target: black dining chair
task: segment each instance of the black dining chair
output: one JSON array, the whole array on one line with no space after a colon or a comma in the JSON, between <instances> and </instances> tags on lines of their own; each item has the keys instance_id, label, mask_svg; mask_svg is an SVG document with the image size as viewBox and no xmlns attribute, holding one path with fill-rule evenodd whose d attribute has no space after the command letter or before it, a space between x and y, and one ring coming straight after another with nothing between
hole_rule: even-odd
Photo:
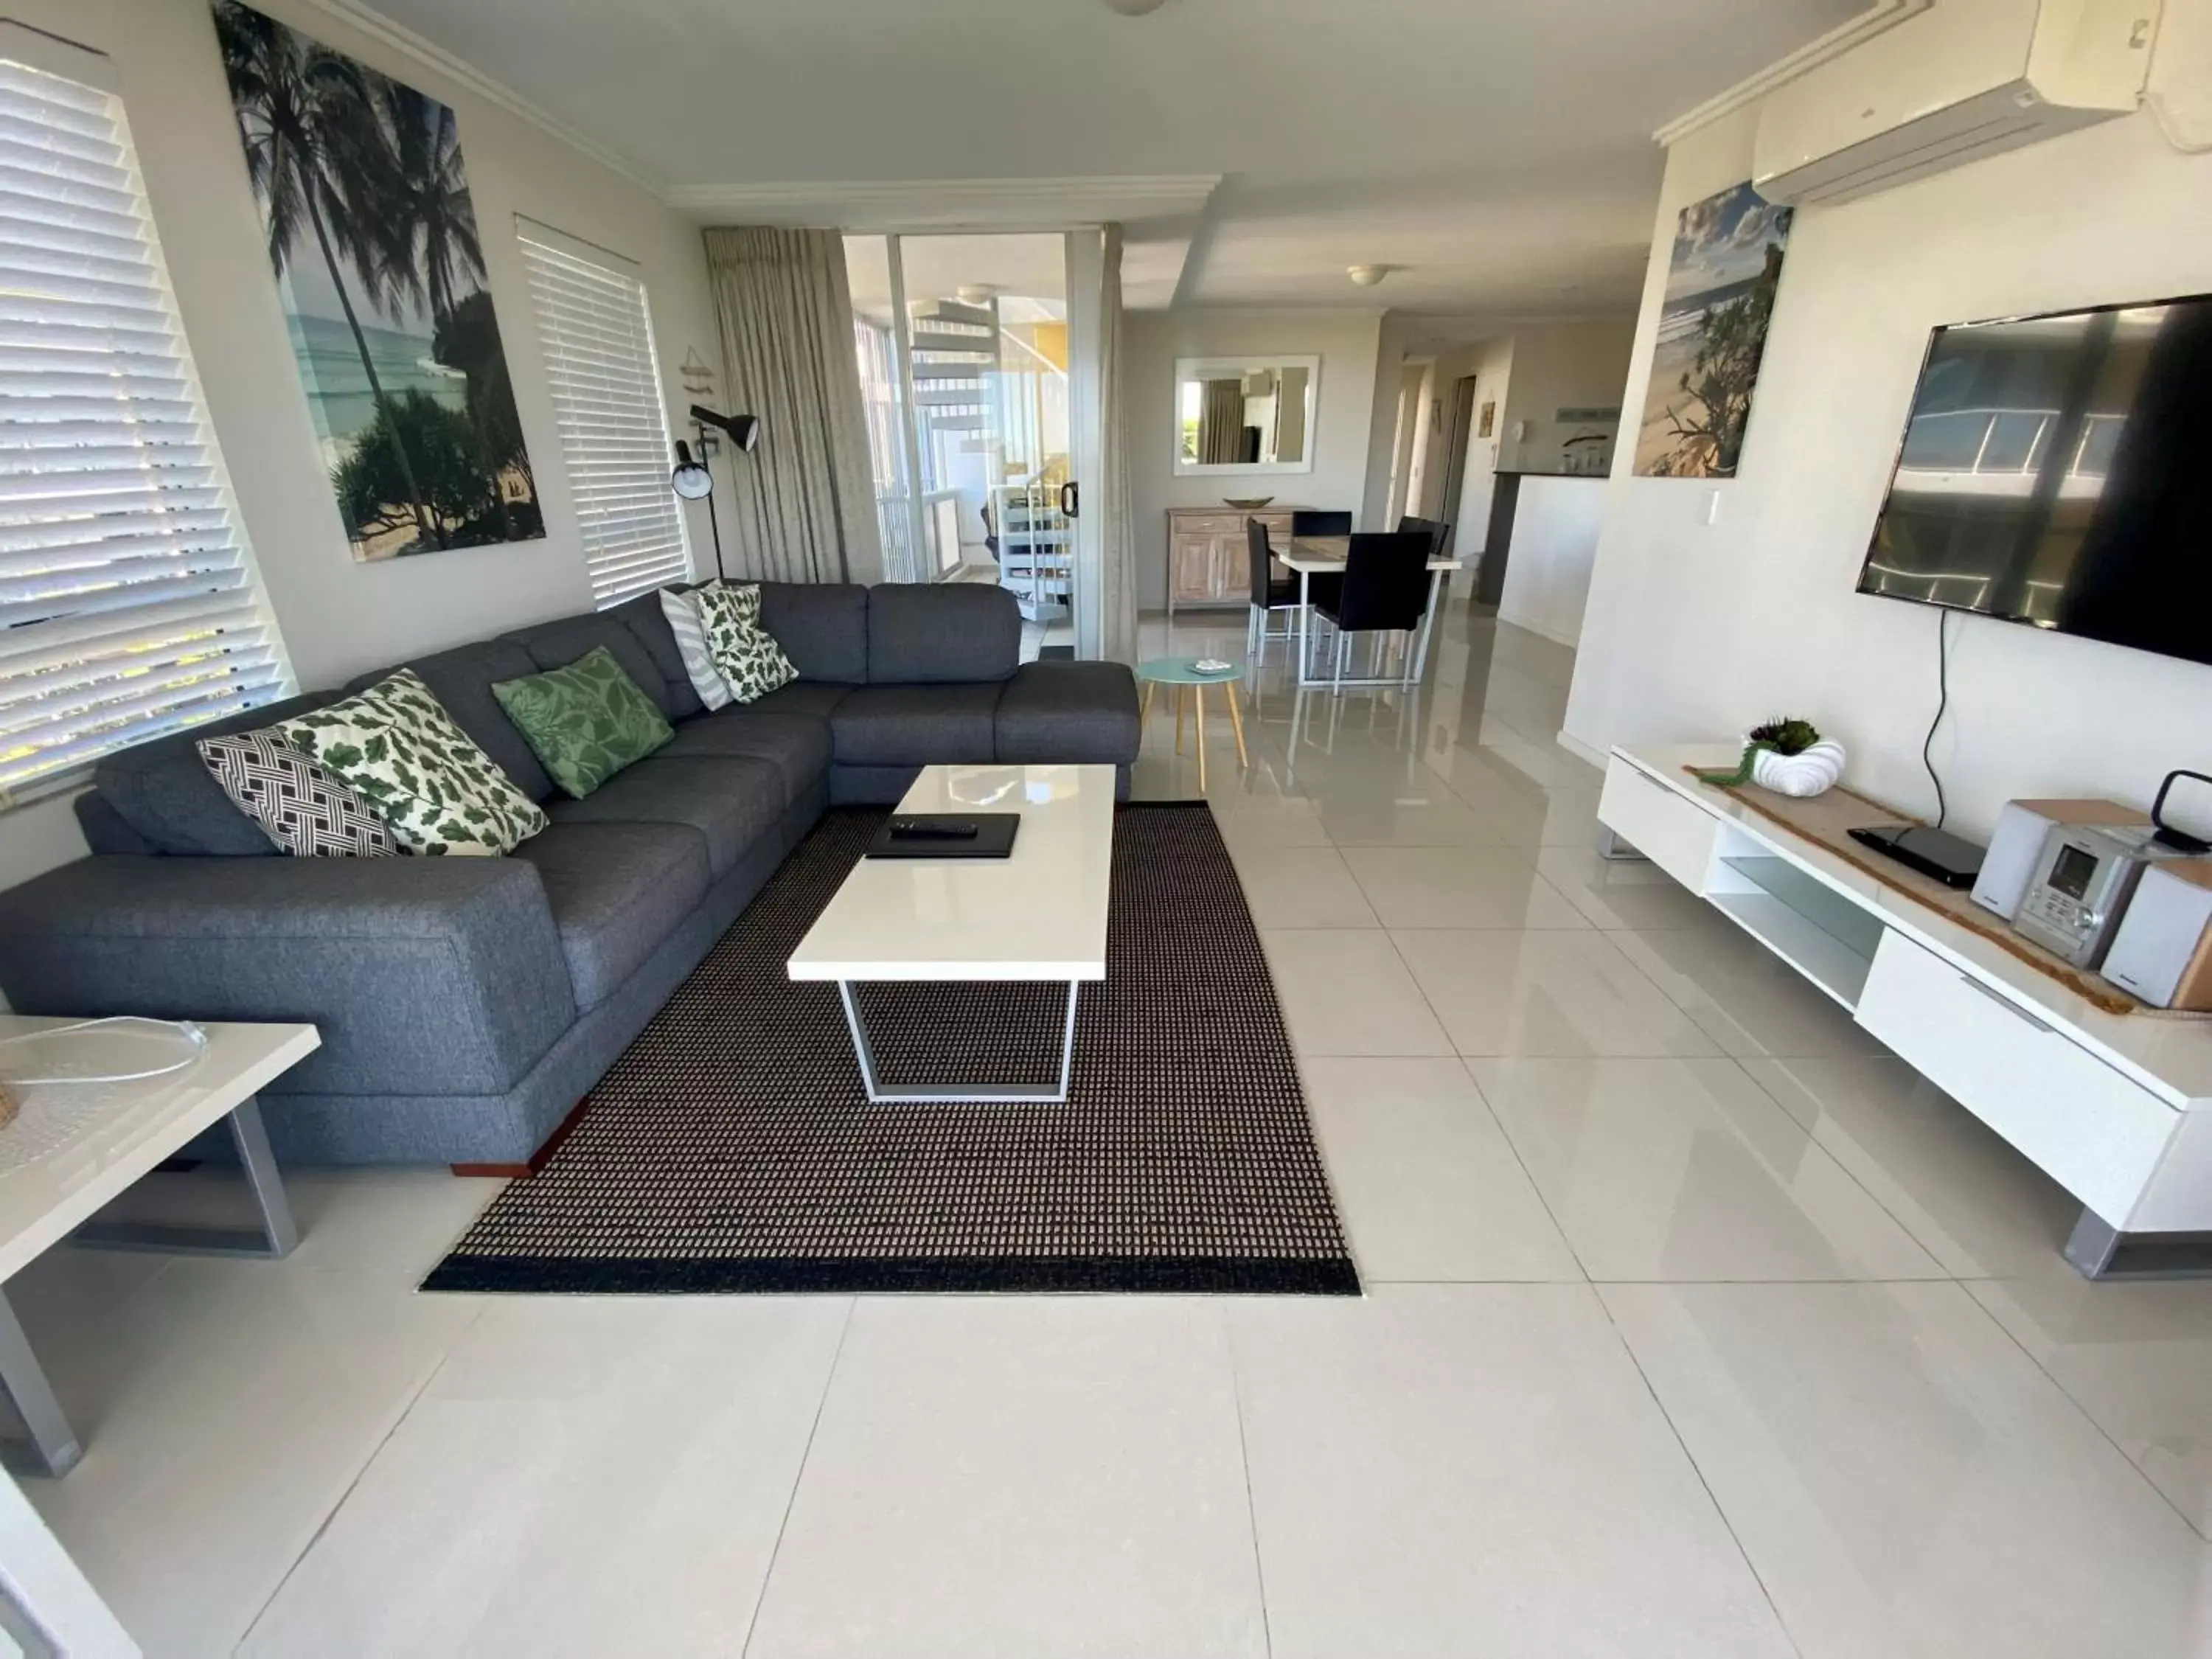
<instances>
[{"instance_id":1,"label":"black dining chair","mask_svg":"<svg viewBox=\"0 0 2212 1659\"><path fill-rule=\"evenodd\" d=\"M1432 556L1443 556L1453 528L1449 523L1409 515L1401 518L1397 529L1400 533L1422 533L1431 538Z\"/></svg>"},{"instance_id":2,"label":"black dining chair","mask_svg":"<svg viewBox=\"0 0 2212 1659\"><path fill-rule=\"evenodd\" d=\"M1352 533L1353 514L1348 511L1298 511L1291 513L1291 538L1349 536ZM1335 573L1314 573L1305 579L1311 602L1317 605L1325 601L1334 604L1341 590L1342 574Z\"/></svg>"},{"instance_id":3,"label":"black dining chair","mask_svg":"<svg viewBox=\"0 0 2212 1659\"><path fill-rule=\"evenodd\" d=\"M1401 633L1407 636L1409 676L1414 656L1409 647L1425 615L1431 585L1427 566L1433 544L1428 531L1352 535L1340 592L1332 602L1316 598L1315 608L1334 629L1336 692L1340 696L1351 635Z\"/></svg>"},{"instance_id":4,"label":"black dining chair","mask_svg":"<svg viewBox=\"0 0 2212 1659\"><path fill-rule=\"evenodd\" d=\"M1295 639L1295 623L1287 620L1282 635L1270 636L1268 621L1276 611L1294 612L1299 608L1298 585L1295 574L1276 573L1267 528L1260 520L1249 518L1246 521L1249 568L1249 610L1248 620L1248 660L1256 667L1264 664L1266 642L1272 637Z\"/></svg>"}]
</instances>

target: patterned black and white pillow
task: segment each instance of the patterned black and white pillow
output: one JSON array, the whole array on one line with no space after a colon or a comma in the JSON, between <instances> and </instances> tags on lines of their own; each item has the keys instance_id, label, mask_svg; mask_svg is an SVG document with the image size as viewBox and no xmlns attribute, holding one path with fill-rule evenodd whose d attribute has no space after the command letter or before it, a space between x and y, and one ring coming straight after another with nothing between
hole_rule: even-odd
<instances>
[{"instance_id":1,"label":"patterned black and white pillow","mask_svg":"<svg viewBox=\"0 0 2212 1659\"><path fill-rule=\"evenodd\" d=\"M398 856L400 849L390 826L362 794L331 772L268 731L202 738L195 744L205 766L237 805L283 851L295 856L374 857Z\"/></svg>"},{"instance_id":2,"label":"patterned black and white pillow","mask_svg":"<svg viewBox=\"0 0 2212 1659\"><path fill-rule=\"evenodd\" d=\"M748 703L798 678L798 672L777 642L760 623L762 594L759 584L733 584L716 580L693 590L693 599L715 664L736 702Z\"/></svg>"}]
</instances>

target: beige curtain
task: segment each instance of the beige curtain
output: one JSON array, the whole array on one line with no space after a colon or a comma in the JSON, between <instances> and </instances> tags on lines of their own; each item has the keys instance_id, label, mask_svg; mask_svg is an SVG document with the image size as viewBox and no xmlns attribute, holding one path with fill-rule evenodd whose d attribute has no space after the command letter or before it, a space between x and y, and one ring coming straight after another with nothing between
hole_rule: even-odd
<instances>
[{"instance_id":1,"label":"beige curtain","mask_svg":"<svg viewBox=\"0 0 2212 1659\"><path fill-rule=\"evenodd\" d=\"M750 455L731 458L737 508L730 531L735 569L757 580L873 582L881 579L882 559L842 241L838 232L741 227L707 230L705 246L727 375L726 412L756 414L763 422L759 446Z\"/></svg>"},{"instance_id":2,"label":"beige curtain","mask_svg":"<svg viewBox=\"0 0 2212 1659\"><path fill-rule=\"evenodd\" d=\"M1133 665L1138 660L1138 611L1134 562L1134 515L1126 425L1122 289L1123 233L1115 223L1105 228L1100 305L1100 405L1103 432L1102 477L1098 493L1102 508L1099 655Z\"/></svg>"},{"instance_id":3,"label":"beige curtain","mask_svg":"<svg viewBox=\"0 0 2212 1659\"><path fill-rule=\"evenodd\" d=\"M1236 464L1243 458L1244 402L1242 379L1209 380L1203 382L1198 443L1200 463L1207 465Z\"/></svg>"}]
</instances>

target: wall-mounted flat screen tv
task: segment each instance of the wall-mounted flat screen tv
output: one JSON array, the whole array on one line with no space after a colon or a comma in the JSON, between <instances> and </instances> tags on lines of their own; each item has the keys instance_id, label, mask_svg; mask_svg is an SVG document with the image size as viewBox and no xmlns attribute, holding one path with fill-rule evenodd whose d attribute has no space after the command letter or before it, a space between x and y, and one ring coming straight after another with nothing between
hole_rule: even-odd
<instances>
[{"instance_id":1,"label":"wall-mounted flat screen tv","mask_svg":"<svg viewBox=\"0 0 2212 1659\"><path fill-rule=\"evenodd\" d=\"M2212 662L2212 295L1944 327L1933 331L1891 484L1858 584L1860 592L1949 607L2201 662Z\"/></svg>"}]
</instances>

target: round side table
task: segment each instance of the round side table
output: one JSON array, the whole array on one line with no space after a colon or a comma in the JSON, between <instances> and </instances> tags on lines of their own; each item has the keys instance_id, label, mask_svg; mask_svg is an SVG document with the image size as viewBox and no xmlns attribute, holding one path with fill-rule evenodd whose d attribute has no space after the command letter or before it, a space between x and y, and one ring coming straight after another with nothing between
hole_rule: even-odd
<instances>
[{"instance_id":1,"label":"round side table","mask_svg":"<svg viewBox=\"0 0 2212 1659\"><path fill-rule=\"evenodd\" d=\"M1194 704L1200 787L1202 792L1206 786L1204 690L1208 685L1231 688L1245 675L1245 665L1233 663L1223 670L1201 672L1191 659L1156 659L1139 663L1135 672L1145 685L1139 726L1147 720L1155 686L1163 684L1174 687L1176 718L1176 753L1182 754L1184 693L1188 689ZM1249 767L1237 700L1232 688L1225 696L1236 740L1241 767Z\"/></svg>"}]
</instances>

